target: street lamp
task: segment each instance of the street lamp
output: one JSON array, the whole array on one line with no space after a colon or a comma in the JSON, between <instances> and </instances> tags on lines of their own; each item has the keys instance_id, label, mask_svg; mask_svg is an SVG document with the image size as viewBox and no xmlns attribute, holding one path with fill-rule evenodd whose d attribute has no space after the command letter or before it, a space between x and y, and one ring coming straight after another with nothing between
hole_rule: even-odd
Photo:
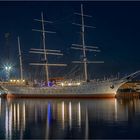
<instances>
[{"instance_id":1,"label":"street lamp","mask_svg":"<svg viewBox=\"0 0 140 140\"><path fill-rule=\"evenodd\" d=\"M11 69L11 66L5 66L5 70L8 71L12 70Z\"/></svg>"},{"instance_id":2,"label":"street lamp","mask_svg":"<svg viewBox=\"0 0 140 140\"><path fill-rule=\"evenodd\" d=\"M6 74L6 80L9 81L10 77L10 72L12 68L12 67L8 65L9 66L5 66L5 69L4 67Z\"/></svg>"}]
</instances>

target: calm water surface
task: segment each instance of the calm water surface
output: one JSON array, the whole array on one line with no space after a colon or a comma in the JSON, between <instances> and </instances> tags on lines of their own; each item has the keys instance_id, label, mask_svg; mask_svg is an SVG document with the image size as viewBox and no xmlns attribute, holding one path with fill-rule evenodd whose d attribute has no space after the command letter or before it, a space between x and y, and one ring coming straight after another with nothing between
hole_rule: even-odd
<instances>
[{"instance_id":1,"label":"calm water surface","mask_svg":"<svg viewBox=\"0 0 140 140\"><path fill-rule=\"evenodd\" d=\"M107 138L105 139L112 138L140 138L140 99L126 100L109 99L87 100L61 100L33 99L17 99L12 100L0 99L0 138L3 139L45 139L49 138L54 139L64 139L68 138L73 139L71 138L80 139L88 139L98 138L102 139Z\"/></svg>"}]
</instances>

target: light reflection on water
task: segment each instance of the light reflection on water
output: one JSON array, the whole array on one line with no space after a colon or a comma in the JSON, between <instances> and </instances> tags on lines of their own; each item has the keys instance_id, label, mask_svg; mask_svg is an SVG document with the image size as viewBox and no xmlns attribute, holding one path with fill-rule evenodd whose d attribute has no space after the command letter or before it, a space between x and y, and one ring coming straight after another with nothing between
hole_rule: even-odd
<instances>
[{"instance_id":1,"label":"light reflection on water","mask_svg":"<svg viewBox=\"0 0 140 140\"><path fill-rule=\"evenodd\" d=\"M126 100L109 99L85 100L59 100L61 99L56 100L38 99L18 99L10 100L0 99L0 138L5 139L41 139L54 138L52 139L75 138L83 139L92 138L140 138L139 130L140 128L140 99Z\"/></svg>"}]
</instances>

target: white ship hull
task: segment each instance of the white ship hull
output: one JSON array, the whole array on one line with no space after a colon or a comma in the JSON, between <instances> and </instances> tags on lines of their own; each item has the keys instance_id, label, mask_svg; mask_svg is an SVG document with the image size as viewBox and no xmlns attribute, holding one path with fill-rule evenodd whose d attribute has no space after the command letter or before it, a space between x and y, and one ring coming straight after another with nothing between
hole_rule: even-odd
<instances>
[{"instance_id":1,"label":"white ship hull","mask_svg":"<svg viewBox=\"0 0 140 140\"><path fill-rule=\"evenodd\" d=\"M67 97L68 95L71 96L79 96L77 97L84 96L94 96L94 95L102 97L109 96L109 95L113 97L114 96L115 98L115 95L120 86L127 82L135 77L140 74L140 71L137 71L137 72L130 74L130 75L123 78L119 80L108 81L96 82L92 82L82 83L81 85L77 86L63 86L45 87L35 87L16 85L4 85L2 86L8 90L5 90L5 91L9 96L13 94L13 95L18 96L18 95L27 96L27 95L32 97L36 96L51 97L51 96L58 97Z\"/></svg>"},{"instance_id":2,"label":"white ship hull","mask_svg":"<svg viewBox=\"0 0 140 140\"><path fill-rule=\"evenodd\" d=\"M93 82L88 83L80 85L81 86L68 86L64 87L60 86L48 87L36 87L22 86L18 85L20 86L12 85L5 85L4 87L9 90L8 91L9 93L18 94L116 94L116 93L118 89L123 83L124 82L118 81L114 83L110 82L93 83Z\"/></svg>"}]
</instances>

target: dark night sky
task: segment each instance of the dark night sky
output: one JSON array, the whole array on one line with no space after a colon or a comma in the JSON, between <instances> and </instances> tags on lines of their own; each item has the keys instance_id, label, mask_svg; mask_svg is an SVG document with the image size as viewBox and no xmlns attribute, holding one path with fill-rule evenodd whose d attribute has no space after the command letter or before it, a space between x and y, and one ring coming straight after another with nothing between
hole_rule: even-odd
<instances>
[{"instance_id":1,"label":"dark night sky","mask_svg":"<svg viewBox=\"0 0 140 140\"><path fill-rule=\"evenodd\" d=\"M80 12L80 4L83 3L84 7L84 13L88 14L93 16L93 18L86 18L85 21L87 25L96 26L96 29L86 29L86 45L97 45L101 50L101 52L96 54L94 53L88 53L89 57L88 56L89 60L102 60L106 62L103 64L94 64L89 65L90 73L91 77L97 77L115 75L119 72L123 74L133 72L140 69L140 6L140 2L100 2L93 1L83 2L78 1L76 2L72 1L66 2L55 1L49 2L50 1L38 2L24 2L0 2L0 52L1 68L5 61L8 56L7 51L10 50L9 55L11 63L14 64L14 70L13 75L18 73L18 62L17 37L19 34L21 41L21 46L23 54L24 64L24 72L26 72L26 77L28 72L36 68L31 68L28 63L31 62L35 62L39 57L36 56L36 60L34 55L29 54L29 48L41 48L41 37L40 33L34 32L31 30L34 28L39 29L41 28L40 24L34 21L33 19L38 18L39 20L41 11L45 12L44 13L45 20L50 20L54 22L53 24L46 24L46 30L56 31L56 34L47 34L46 43L46 47L52 49L60 49L64 54L63 58L53 57L49 57L49 61L62 62L69 64L67 68L59 68L55 69L51 68L51 75L57 76L60 74L68 72L68 70L75 66L70 62L74 60L80 59L81 52L72 50L70 48L72 43L80 43L80 33L79 35L80 28L76 26L72 25L72 22L80 23L80 18L72 13L76 12ZM9 33L10 34L6 41L5 33Z\"/></svg>"}]
</instances>

